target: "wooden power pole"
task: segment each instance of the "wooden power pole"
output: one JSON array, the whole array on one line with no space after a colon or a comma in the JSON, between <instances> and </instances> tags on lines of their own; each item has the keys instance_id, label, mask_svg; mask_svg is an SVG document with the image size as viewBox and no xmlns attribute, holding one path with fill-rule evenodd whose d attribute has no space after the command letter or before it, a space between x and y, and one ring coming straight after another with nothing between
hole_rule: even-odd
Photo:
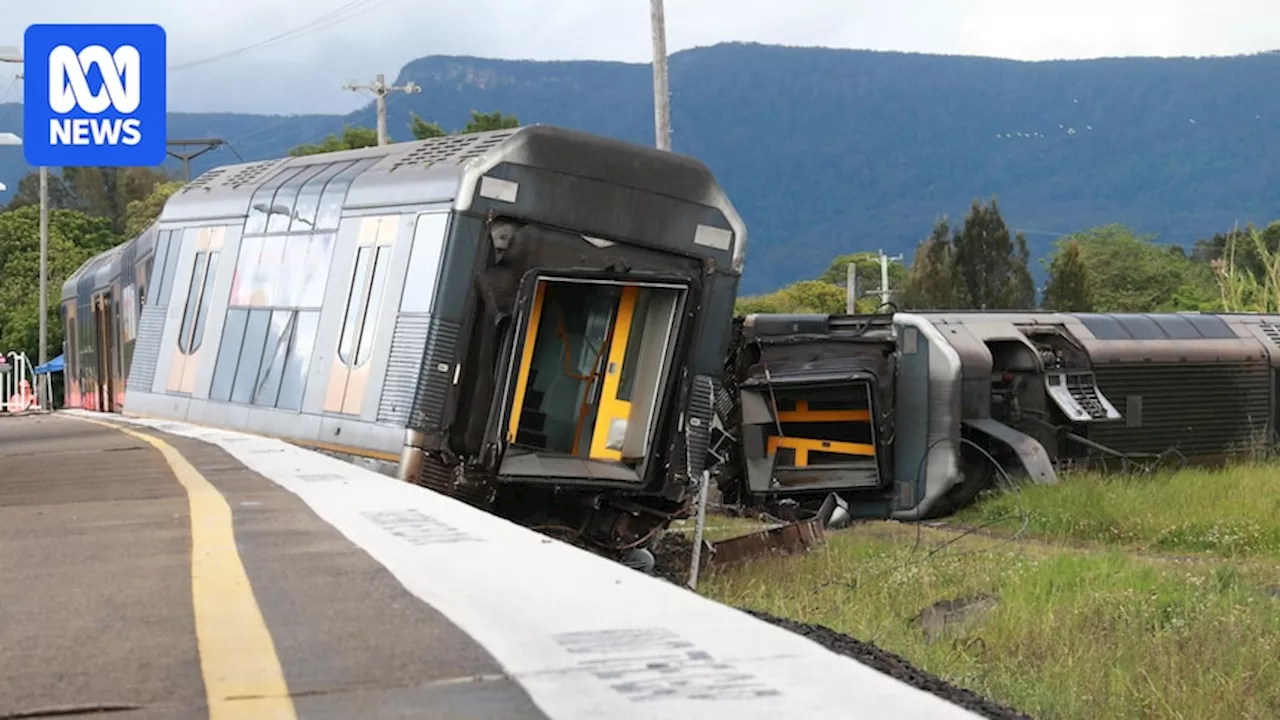
<instances>
[{"instance_id":1,"label":"wooden power pole","mask_svg":"<svg viewBox=\"0 0 1280 720\"><path fill-rule=\"evenodd\" d=\"M383 146L388 143L387 126L387 114L386 95L393 91L402 91L406 93L421 93L421 87L411 81L402 86L389 86L385 83L383 74L378 74L373 84L367 85L348 83L342 87L347 90L371 90L375 95L377 106L377 127L378 145Z\"/></svg>"},{"instance_id":2,"label":"wooden power pole","mask_svg":"<svg viewBox=\"0 0 1280 720\"><path fill-rule=\"evenodd\" d=\"M651 0L651 24L653 51L653 61L656 146L662 150L670 150L670 97L668 77L668 58L666 48L663 0Z\"/></svg>"}]
</instances>

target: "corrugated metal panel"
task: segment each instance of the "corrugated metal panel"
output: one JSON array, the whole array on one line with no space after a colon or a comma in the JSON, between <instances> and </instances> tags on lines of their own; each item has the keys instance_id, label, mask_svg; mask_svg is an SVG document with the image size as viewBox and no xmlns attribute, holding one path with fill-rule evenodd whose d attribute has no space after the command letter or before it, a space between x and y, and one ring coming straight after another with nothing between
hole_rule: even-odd
<instances>
[{"instance_id":1,"label":"corrugated metal panel","mask_svg":"<svg viewBox=\"0 0 1280 720\"><path fill-rule=\"evenodd\" d=\"M1098 385L1105 395L1126 416L1123 420L1093 425L1088 432L1090 438L1122 452L1141 453L1159 453L1174 448L1185 455L1212 455L1239 450L1260 433L1269 431L1271 415L1270 369L1265 361L1251 363L1166 365L1158 364L1103 366L1095 368Z\"/></svg>"},{"instance_id":2,"label":"corrugated metal panel","mask_svg":"<svg viewBox=\"0 0 1280 720\"><path fill-rule=\"evenodd\" d=\"M378 409L377 421L407 427L420 377L424 369L423 358L432 317L423 315L401 315L396 320L387 367Z\"/></svg>"},{"instance_id":3,"label":"corrugated metal panel","mask_svg":"<svg viewBox=\"0 0 1280 720\"><path fill-rule=\"evenodd\" d=\"M460 323L432 317L428 330L414 404L409 426L421 429L438 429L443 421L442 413L446 397L453 380L455 357L460 329Z\"/></svg>"},{"instance_id":4,"label":"corrugated metal panel","mask_svg":"<svg viewBox=\"0 0 1280 720\"><path fill-rule=\"evenodd\" d=\"M128 380L128 386L143 392L149 392L152 386L156 369L165 320L165 307L144 304L139 323L139 330L132 358Z\"/></svg>"}]
</instances>

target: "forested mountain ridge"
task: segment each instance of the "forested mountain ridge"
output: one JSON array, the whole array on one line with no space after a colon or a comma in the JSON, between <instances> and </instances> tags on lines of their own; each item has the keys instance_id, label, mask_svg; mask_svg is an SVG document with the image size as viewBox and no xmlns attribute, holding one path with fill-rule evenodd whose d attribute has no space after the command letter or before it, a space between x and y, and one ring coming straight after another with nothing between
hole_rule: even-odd
<instances>
[{"instance_id":1,"label":"forested mountain ridge","mask_svg":"<svg viewBox=\"0 0 1280 720\"><path fill-rule=\"evenodd\" d=\"M1033 258L1042 257L1055 236L1115 222L1184 246L1240 223L1264 224L1280 214L1280 98L1272 91L1280 70L1280 54L1194 59L1114 59L1031 63L981 58L731 44L678 52L671 59L673 148L704 160L720 178L751 231L744 294L763 292L822 273L836 254L879 249L908 259L944 213L958 221L975 197L997 196L1009 226L1026 232ZM653 141L650 67L611 62L532 62L432 56L409 62L395 82L416 81L424 92L389 96L391 138L406 141L411 111L450 130L462 127L472 109L514 114L523 123L560 124L650 145ZM349 115L292 117L177 113L170 117L169 137L222 137L245 159L280 156L299 143L317 141L346 124L373 125L372 107ZM13 187L26 170L15 150L0 150L0 181ZM21 107L0 104L0 128L21 128ZM222 149L196 160L194 171L238 160Z\"/></svg>"}]
</instances>

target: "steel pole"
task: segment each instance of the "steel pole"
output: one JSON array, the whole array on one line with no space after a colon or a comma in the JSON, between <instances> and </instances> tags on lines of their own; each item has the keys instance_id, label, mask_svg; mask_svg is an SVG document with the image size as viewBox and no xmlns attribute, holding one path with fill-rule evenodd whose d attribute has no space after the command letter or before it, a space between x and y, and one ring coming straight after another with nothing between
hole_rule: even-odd
<instances>
[{"instance_id":1,"label":"steel pole","mask_svg":"<svg viewBox=\"0 0 1280 720\"><path fill-rule=\"evenodd\" d=\"M39 171L40 235L39 284L39 364L44 366L48 361L47 343L48 337L47 319L48 235L48 167L41 166ZM40 375L39 383L42 390L38 390L43 402L49 398L48 373Z\"/></svg>"}]
</instances>

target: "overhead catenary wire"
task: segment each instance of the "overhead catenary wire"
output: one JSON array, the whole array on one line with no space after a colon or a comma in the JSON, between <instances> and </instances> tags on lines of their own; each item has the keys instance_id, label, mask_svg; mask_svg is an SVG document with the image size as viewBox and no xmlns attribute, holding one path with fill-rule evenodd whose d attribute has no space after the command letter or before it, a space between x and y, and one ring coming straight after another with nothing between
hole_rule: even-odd
<instances>
[{"instance_id":1,"label":"overhead catenary wire","mask_svg":"<svg viewBox=\"0 0 1280 720\"><path fill-rule=\"evenodd\" d=\"M364 14L393 0L349 0L348 2L301 25L256 42L201 59L172 65L167 70L171 72L197 67L242 55L293 40L333 26L339 23L350 20L358 14Z\"/></svg>"}]
</instances>

